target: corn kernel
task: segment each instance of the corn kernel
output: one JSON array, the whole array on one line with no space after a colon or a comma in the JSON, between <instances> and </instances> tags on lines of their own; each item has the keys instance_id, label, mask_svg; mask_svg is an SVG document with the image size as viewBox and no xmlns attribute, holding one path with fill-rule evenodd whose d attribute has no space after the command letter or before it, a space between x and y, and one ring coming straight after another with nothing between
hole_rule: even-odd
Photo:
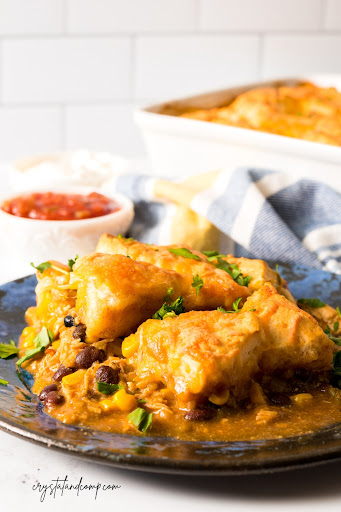
<instances>
[{"instance_id":1,"label":"corn kernel","mask_svg":"<svg viewBox=\"0 0 341 512\"><path fill-rule=\"evenodd\" d=\"M292 400L298 405L303 405L311 400L314 397L309 393L301 393L292 397Z\"/></svg>"},{"instance_id":2,"label":"corn kernel","mask_svg":"<svg viewBox=\"0 0 341 512\"><path fill-rule=\"evenodd\" d=\"M22 332L22 336L25 338L29 335L33 333L36 335L36 329L34 327L30 326L29 326L25 328L24 328Z\"/></svg>"},{"instance_id":3,"label":"corn kernel","mask_svg":"<svg viewBox=\"0 0 341 512\"><path fill-rule=\"evenodd\" d=\"M56 340L58 341L54 341L52 344L52 348L56 351L57 351L60 345L61 341L62 340Z\"/></svg>"},{"instance_id":4,"label":"corn kernel","mask_svg":"<svg viewBox=\"0 0 341 512\"><path fill-rule=\"evenodd\" d=\"M100 400L99 404L101 408L104 412L107 412L112 410L115 409L115 406L112 400L108 399L106 399L101 401Z\"/></svg>"},{"instance_id":5,"label":"corn kernel","mask_svg":"<svg viewBox=\"0 0 341 512\"><path fill-rule=\"evenodd\" d=\"M35 330L34 332L31 332L25 336L24 342L22 343L21 348L25 349L29 349L34 348L34 344L33 342L37 334Z\"/></svg>"},{"instance_id":6,"label":"corn kernel","mask_svg":"<svg viewBox=\"0 0 341 512\"><path fill-rule=\"evenodd\" d=\"M118 409L124 412L128 412L136 408L137 404L135 397L126 393L125 389L121 389L113 395L112 401Z\"/></svg>"},{"instance_id":7,"label":"corn kernel","mask_svg":"<svg viewBox=\"0 0 341 512\"><path fill-rule=\"evenodd\" d=\"M266 424L273 420L278 416L278 412L276 411L266 409L262 408L257 412L256 417L256 423L262 424Z\"/></svg>"},{"instance_id":8,"label":"corn kernel","mask_svg":"<svg viewBox=\"0 0 341 512\"><path fill-rule=\"evenodd\" d=\"M265 405L267 402L264 394L262 388L259 383L255 382L252 382L250 389L250 399L253 405Z\"/></svg>"},{"instance_id":9,"label":"corn kernel","mask_svg":"<svg viewBox=\"0 0 341 512\"><path fill-rule=\"evenodd\" d=\"M131 334L131 335L124 339L123 343L122 344L122 355L125 357L131 357L136 351L138 347L138 342L136 338L135 334Z\"/></svg>"},{"instance_id":10,"label":"corn kernel","mask_svg":"<svg viewBox=\"0 0 341 512\"><path fill-rule=\"evenodd\" d=\"M230 394L229 390L225 390L223 393L217 394L211 394L208 399L210 402L216 405L222 405L224 404L228 401Z\"/></svg>"},{"instance_id":11,"label":"corn kernel","mask_svg":"<svg viewBox=\"0 0 341 512\"><path fill-rule=\"evenodd\" d=\"M68 387L72 387L76 386L80 383L83 378L86 371L87 370L81 369L69 375L64 376L62 379L62 385Z\"/></svg>"}]
</instances>

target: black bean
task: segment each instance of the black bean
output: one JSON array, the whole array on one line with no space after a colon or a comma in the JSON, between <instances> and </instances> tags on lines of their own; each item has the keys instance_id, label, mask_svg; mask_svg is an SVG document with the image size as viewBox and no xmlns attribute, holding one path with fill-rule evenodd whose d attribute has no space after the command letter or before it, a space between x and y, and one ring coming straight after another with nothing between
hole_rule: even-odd
<instances>
[{"instance_id":1,"label":"black bean","mask_svg":"<svg viewBox=\"0 0 341 512\"><path fill-rule=\"evenodd\" d=\"M295 394L299 393L303 393L307 392L307 383L296 381L297 382L293 382L290 392Z\"/></svg>"},{"instance_id":2,"label":"black bean","mask_svg":"<svg viewBox=\"0 0 341 512\"><path fill-rule=\"evenodd\" d=\"M96 347L89 345L82 350L78 353L75 359L75 364L76 368L86 369L90 368L95 361L103 362L106 358L104 350L96 348Z\"/></svg>"},{"instance_id":3,"label":"black bean","mask_svg":"<svg viewBox=\"0 0 341 512\"><path fill-rule=\"evenodd\" d=\"M115 369L111 367L106 365L101 365L97 370L96 375L96 379L98 382L102 382L112 384L117 384L119 381L119 368L115 368Z\"/></svg>"},{"instance_id":4,"label":"black bean","mask_svg":"<svg viewBox=\"0 0 341 512\"><path fill-rule=\"evenodd\" d=\"M55 384L51 384L46 386L45 386L41 392L39 396L39 399L42 401L44 401L49 393L57 390L57 385Z\"/></svg>"},{"instance_id":5,"label":"black bean","mask_svg":"<svg viewBox=\"0 0 341 512\"><path fill-rule=\"evenodd\" d=\"M205 408L207 409L195 409L188 411L184 414L184 418L187 420L196 421L207 421L212 419L214 415L215 414L213 409Z\"/></svg>"},{"instance_id":6,"label":"black bean","mask_svg":"<svg viewBox=\"0 0 341 512\"><path fill-rule=\"evenodd\" d=\"M86 327L84 324L80 323L75 328L72 334L74 339L79 339L84 340L86 332Z\"/></svg>"},{"instance_id":7,"label":"black bean","mask_svg":"<svg viewBox=\"0 0 341 512\"><path fill-rule=\"evenodd\" d=\"M55 405L59 405L63 403L64 402L64 398L63 395L60 394L55 391L51 391L46 397L44 404L45 407L50 407Z\"/></svg>"},{"instance_id":8,"label":"black bean","mask_svg":"<svg viewBox=\"0 0 341 512\"><path fill-rule=\"evenodd\" d=\"M268 400L271 405L280 406L284 406L291 405L291 401L289 396L283 393L277 393L273 392L268 395Z\"/></svg>"},{"instance_id":9,"label":"black bean","mask_svg":"<svg viewBox=\"0 0 341 512\"><path fill-rule=\"evenodd\" d=\"M311 377L311 371L308 370L303 368L298 368L300 369L296 369L294 373L295 378L305 382L309 380Z\"/></svg>"},{"instance_id":10,"label":"black bean","mask_svg":"<svg viewBox=\"0 0 341 512\"><path fill-rule=\"evenodd\" d=\"M64 323L65 327L71 327L75 325L74 317L70 316L72 315L66 315L64 319Z\"/></svg>"},{"instance_id":11,"label":"black bean","mask_svg":"<svg viewBox=\"0 0 341 512\"><path fill-rule=\"evenodd\" d=\"M52 381L53 380L56 382L60 382L64 376L68 375L74 372L75 370L75 369L67 367L63 366L65 365L60 365L59 367L52 377Z\"/></svg>"}]
</instances>

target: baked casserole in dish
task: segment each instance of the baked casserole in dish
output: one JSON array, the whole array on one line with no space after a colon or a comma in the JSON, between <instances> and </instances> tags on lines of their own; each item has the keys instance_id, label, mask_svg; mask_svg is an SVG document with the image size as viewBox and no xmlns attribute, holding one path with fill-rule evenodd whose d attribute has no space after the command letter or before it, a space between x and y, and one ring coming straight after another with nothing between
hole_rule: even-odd
<instances>
[{"instance_id":1,"label":"baked casserole in dish","mask_svg":"<svg viewBox=\"0 0 341 512\"><path fill-rule=\"evenodd\" d=\"M195 109L181 114L182 117L262 131L310 141L340 146L341 142L341 93L332 87L328 88L319 87L311 83L304 83L291 86L269 87L252 89L241 94L229 105L210 109Z\"/></svg>"}]
</instances>

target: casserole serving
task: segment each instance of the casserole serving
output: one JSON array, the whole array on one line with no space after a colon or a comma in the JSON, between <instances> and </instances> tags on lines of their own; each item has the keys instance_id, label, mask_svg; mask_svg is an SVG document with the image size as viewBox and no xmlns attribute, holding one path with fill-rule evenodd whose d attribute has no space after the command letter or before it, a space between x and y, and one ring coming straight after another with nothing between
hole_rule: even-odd
<instances>
[{"instance_id":1,"label":"casserole serving","mask_svg":"<svg viewBox=\"0 0 341 512\"><path fill-rule=\"evenodd\" d=\"M247 127L232 126L208 122L200 122L195 119L180 117L187 111L215 109L230 104L234 99L252 89L287 87L309 82L321 87L334 87L341 91L341 75L311 75L294 78L286 78L245 85L168 102L137 110L135 114L135 118L143 133L154 169L160 174L169 175L188 175L228 166L235 168L241 166L265 167L271 169L303 174L307 174L312 177L335 176L341 162L341 148L318 142L296 139L286 136L252 130Z\"/></svg>"},{"instance_id":2,"label":"casserole serving","mask_svg":"<svg viewBox=\"0 0 341 512\"><path fill-rule=\"evenodd\" d=\"M36 306L29 307L26 312L27 327L22 332L19 349L13 342L0 344L0 358L19 355L16 367L28 370L35 378L33 389L43 403L45 411L63 423L80 425L114 433L138 435L146 432L185 440L226 441L282 438L306 433L341 421L341 390L340 312L315 298L295 300L288 289L286 281L263 261L238 258L213 251L199 252L187 246L159 246L103 234L95 252L64 265L55 261L47 261L37 266ZM5 386L9 383L0 379L0 384Z\"/></svg>"}]
</instances>

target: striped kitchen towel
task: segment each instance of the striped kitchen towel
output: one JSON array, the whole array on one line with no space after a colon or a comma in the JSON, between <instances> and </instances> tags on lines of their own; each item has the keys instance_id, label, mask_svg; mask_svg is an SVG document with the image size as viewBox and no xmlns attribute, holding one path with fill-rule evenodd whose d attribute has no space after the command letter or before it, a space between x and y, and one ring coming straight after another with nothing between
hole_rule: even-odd
<instances>
[{"instance_id":1,"label":"striped kitchen towel","mask_svg":"<svg viewBox=\"0 0 341 512\"><path fill-rule=\"evenodd\" d=\"M130 231L131 236L146 243L167 244L187 244L199 250L218 250L222 253L282 262L300 263L315 268L321 268L341 274L341 193L331 182L318 182L305 177L258 169L242 169L223 170L195 176L182 181L168 181L158 178L140 175L124 175L119 177L115 184L116 191L126 194L134 201L136 215Z\"/></svg>"}]
</instances>

